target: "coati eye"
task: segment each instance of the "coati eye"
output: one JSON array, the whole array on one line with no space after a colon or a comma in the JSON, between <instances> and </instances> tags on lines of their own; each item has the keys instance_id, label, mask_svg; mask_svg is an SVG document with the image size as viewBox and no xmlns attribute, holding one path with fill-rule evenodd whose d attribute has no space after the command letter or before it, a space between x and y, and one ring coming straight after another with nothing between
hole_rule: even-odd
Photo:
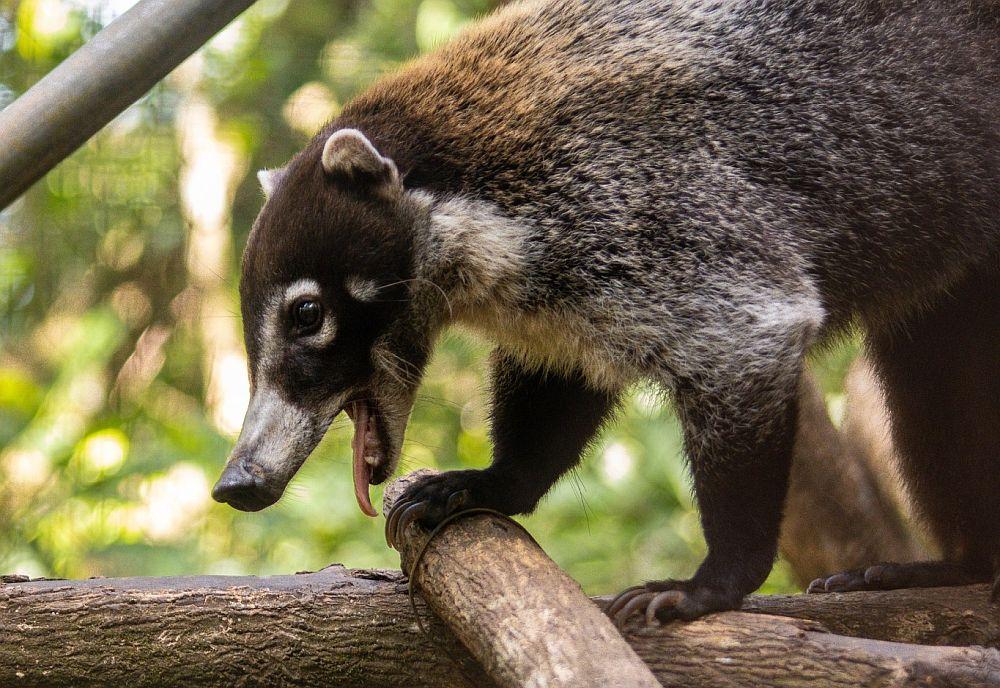
<instances>
[{"instance_id":1,"label":"coati eye","mask_svg":"<svg viewBox=\"0 0 1000 688\"><path fill-rule=\"evenodd\" d=\"M292 311L295 327L302 334L310 332L316 329L322 321L322 306L318 301L309 299L297 301L293 306Z\"/></svg>"}]
</instances>

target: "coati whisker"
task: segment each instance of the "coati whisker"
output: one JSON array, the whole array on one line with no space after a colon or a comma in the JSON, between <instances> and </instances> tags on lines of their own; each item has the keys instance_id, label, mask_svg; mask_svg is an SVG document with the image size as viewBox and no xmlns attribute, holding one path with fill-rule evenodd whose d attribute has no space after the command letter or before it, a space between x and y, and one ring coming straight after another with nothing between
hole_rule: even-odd
<instances>
[{"instance_id":1,"label":"coati whisker","mask_svg":"<svg viewBox=\"0 0 1000 688\"><path fill-rule=\"evenodd\" d=\"M389 288L394 286L416 282L421 283L426 283L435 288L445 302L447 307L449 318L453 318L454 310L452 307L450 298L443 288L431 280L423 277L414 277L379 286L379 290Z\"/></svg>"}]
</instances>

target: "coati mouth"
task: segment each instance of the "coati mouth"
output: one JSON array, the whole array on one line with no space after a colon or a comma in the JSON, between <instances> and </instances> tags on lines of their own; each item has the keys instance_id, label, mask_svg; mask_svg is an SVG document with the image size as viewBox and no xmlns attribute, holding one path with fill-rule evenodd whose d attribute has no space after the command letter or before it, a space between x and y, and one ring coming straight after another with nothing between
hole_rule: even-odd
<instances>
[{"instance_id":1,"label":"coati mouth","mask_svg":"<svg viewBox=\"0 0 1000 688\"><path fill-rule=\"evenodd\" d=\"M388 476L391 469L387 460L385 433L380 423L377 405L371 401L363 399L356 399L347 403L344 409L354 424L354 433L352 441L353 459L353 479L355 495L361 511L372 518L378 515L371 503L370 496L370 484L381 484Z\"/></svg>"}]
</instances>

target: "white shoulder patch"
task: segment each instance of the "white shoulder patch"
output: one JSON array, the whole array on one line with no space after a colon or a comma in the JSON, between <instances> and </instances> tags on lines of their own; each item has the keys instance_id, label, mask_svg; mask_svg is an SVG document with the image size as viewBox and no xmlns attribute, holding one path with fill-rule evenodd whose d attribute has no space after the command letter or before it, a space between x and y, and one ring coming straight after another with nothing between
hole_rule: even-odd
<instances>
[{"instance_id":1,"label":"white shoulder patch","mask_svg":"<svg viewBox=\"0 0 1000 688\"><path fill-rule=\"evenodd\" d=\"M431 230L441 243L446 255L431 257L449 263L445 268L459 271L463 277L462 282L469 293L458 295L475 300L515 298L524 287L525 271L527 261L529 228L527 221L508 216L492 203L466 198L454 197L437 203L431 214Z\"/></svg>"}]
</instances>

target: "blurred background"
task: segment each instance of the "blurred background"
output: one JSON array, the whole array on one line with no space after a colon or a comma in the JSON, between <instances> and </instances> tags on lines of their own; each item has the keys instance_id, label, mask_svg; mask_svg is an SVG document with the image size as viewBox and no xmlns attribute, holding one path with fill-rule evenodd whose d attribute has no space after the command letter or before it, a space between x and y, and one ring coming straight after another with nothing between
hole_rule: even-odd
<instances>
[{"instance_id":1,"label":"blurred background","mask_svg":"<svg viewBox=\"0 0 1000 688\"><path fill-rule=\"evenodd\" d=\"M336 561L352 567L398 567L398 559L382 540L383 519L364 518L355 504L351 486L349 421L338 420L278 505L258 514L244 514L210 501L209 491L240 428L249 395L237 294L239 255L262 198L254 172L282 164L348 100L377 76L442 41L493 4L485 0L262 0L0 216L0 572L56 577L270 573L314 570ZM677 421L653 388L632 391L621 420L603 433L578 471L560 483L525 523L557 562L594 594L612 592L643 579L691 575L705 549L683 461ZM451 332L437 350L410 425L402 469L480 467L489 464L484 381L486 345ZM133 2L129 0L0 0L0 108L4 107ZM848 341L814 361L834 422L843 406L842 378L856 348ZM787 565L779 563L764 590L794 590Z\"/></svg>"}]
</instances>

